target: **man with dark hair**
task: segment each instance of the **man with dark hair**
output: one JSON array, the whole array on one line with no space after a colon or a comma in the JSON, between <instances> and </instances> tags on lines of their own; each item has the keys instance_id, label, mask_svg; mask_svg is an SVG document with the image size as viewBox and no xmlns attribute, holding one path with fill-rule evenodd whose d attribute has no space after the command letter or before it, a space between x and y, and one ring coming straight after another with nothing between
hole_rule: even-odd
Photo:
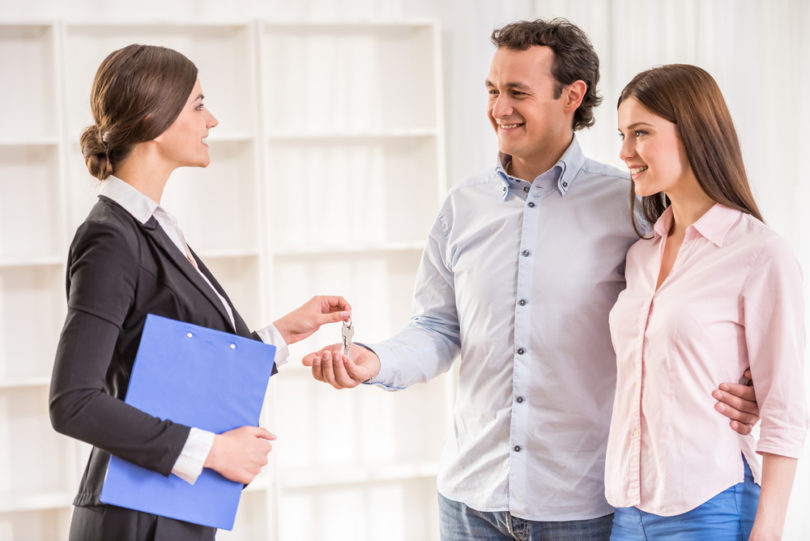
<instances>
[{"instance_id":1,"label":"man with dark hair","mask_svg":"<svg viewBox=\"0 0 810 541\"><path fill-rule=\"evenodd\" d=\"M451 432L444 450L438 480L442 540L449 541L477 539L607 540L611 532L612 510L604 498L604 458L616 377L615 359L608 328L608 314L624 284L623 267L627 249L637 238L630 220L629 175L584 157L573 131L593 125L593 107L597 106L598 58L585 33L565 20L510 23L491 34L496 47L486 84L489 95L488 116L496 133L500 152L496 166L451 188L430 233L418 273L411 324L388 341L351 349L351 360L334 345L303 358L316 378L343 389L364 382L398 390L446 371L460 353L459 376Z\"/></svg>"}]
</instances>

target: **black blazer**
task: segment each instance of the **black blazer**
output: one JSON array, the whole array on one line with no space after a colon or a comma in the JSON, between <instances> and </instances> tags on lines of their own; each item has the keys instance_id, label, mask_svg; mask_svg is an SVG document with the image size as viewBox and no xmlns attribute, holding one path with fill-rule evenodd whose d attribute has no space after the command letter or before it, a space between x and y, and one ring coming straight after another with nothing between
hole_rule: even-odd
<instances>
[{"instance_id":1,"label":"black blazer","mask_svg":"<svg viewBox=\"0 0 810 541\"><path fill-rule=\"evenodd\" d=\"M74 502L77 506L100 505L99 495L111 454L168 476L186 441L189 427L154 417L126 404L124 399L146 316L151 313L256 339L231 304L236 325L234 329L222 304L191 264L179 251L153 217L143 225L111 199L101 196L84 223L78 228L69 251L67 273L67 315L58 344L50 389L50 412L52 424L57 431L92 444L93 448ZM230 305L230 300L200 259L193 255L201 271Z\"/></svg>"}]
</instances>

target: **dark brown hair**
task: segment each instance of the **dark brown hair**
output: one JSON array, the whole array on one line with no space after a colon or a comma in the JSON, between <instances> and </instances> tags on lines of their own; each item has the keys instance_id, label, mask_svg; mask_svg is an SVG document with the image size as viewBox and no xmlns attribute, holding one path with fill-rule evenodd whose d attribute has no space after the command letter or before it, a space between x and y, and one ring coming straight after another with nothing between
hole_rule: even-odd
<instances>
[{"instance_id":1,"label":"dark brown hair","mask_svg":"<svg viewBox=\"0 0 810 541\"><path fill-rule=\"evenodd\" d=\"M581 104L574 114L572 129L577 130L594 125L593 109L600 104L601 98L597 93L597 86L599 79L599 59L588 37L582 30L565 19L557 18L548 21L540 19L532 21L519 21L494 30L490 38L496 47L517 50L525 50L532 46L546 46L553 50L554 56L552 74L555 79L555 99L561 95L562 87L581 79L586 83L587 89Z\"/></svg>"},{"instance_id":2,"label":"dark brown hair","mask_svg":"<svg viewBox=\"0 0 810 541\"><path fill-rule=\"evenodd\" d=\"M722 94L716 82L708 72L696 66L683 64L670 64L639 73L622 90L617 107L626 99L632 97L651 112L675 124L679 136L684 145L689 164L704 192L713 200L723 205L750 214L760 220L761 216L750 189L735 128ZM671 203L663 193L642 197L642 209L644 216L650 223L654 223ZM631 185L631 205L634 210L636 197Z\"/></svg>"},{"instance_id":3,"label":"dark brown hair","mask_svg":"<svg viewBox=\"0 0 810 541\"><path fill-rule=\"evenodd\" d=\"M93 176L102 180L115 172L116 166L128 156L134 144L153 139L165 131L179 115L187 101L197 79L197 68L191 61L179 52L163 47L136 44L132 44L109 54L102 62L97 71L92 88L90 102L95 123L84 129L80 139L81 148L87 167Z\"/></svg>"}]
</instances>

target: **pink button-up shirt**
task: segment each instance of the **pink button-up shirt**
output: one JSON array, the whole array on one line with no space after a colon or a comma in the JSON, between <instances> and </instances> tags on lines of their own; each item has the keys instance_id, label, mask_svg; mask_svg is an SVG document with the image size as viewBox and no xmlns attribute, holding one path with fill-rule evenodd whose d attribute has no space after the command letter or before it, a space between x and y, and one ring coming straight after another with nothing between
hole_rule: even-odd
<instances>
[{"instance_id":1,"label":"pink button-up shirt","mask_svg":"<svg viewBox=\"0 0 810 541\"><path fill-rule=\"evenodd\" d=\"M761 468L755 451L798 458L809 423L803 386L804 340L803 290L800 268L787 243L764 224L750 215L717 204L689 227L670 274L656 291L663 250L672 221L672 209L667 209L654 226L654 238L637 241L627 253L626 284L610 314L610 328L617 359L617 385L606 457L606 498L615 507L635 506L650 513L669 516L687 512L743 479L742 451L759 483ZM728 425L728 419L716 411L711 393L722 381L736 381L750 365L761 414L760 438L737 435Z\"/></svg>"}]
</instances>

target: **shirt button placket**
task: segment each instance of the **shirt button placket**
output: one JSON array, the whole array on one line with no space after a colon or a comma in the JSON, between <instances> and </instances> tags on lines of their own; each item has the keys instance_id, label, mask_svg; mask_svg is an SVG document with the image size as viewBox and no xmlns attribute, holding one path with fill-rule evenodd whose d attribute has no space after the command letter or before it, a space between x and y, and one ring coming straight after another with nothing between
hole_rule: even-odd
<instances>
[{"instance_id":1,"label":"shirt button placket","mask_svg":"<svg viewBox=\"0 0 810 541\"><path fill-rule=\"evenodd\" d=\"M529 457L524 453L528 429L531 424L532 410L525 394L528 376L528 364L533 361L529 354L531 330L527 328L526 321L530 313L524 309L530 302L533 289L532 282L533 277L530 267L532 260L528 259L533 253L533 247L536 241L534 236L539 206L537 201L526 201L524 205L523 222L521 226L520 245L517 270L518 276L514 308L515 325L514 332L512 402L514 408L510 424L510 453L513 457L510 469L510 498L522 500L527 498L525 481L528 475L526 461ZM531 192L531 184L521 186L527 194Z\"/></svg>"}]
</instances>

